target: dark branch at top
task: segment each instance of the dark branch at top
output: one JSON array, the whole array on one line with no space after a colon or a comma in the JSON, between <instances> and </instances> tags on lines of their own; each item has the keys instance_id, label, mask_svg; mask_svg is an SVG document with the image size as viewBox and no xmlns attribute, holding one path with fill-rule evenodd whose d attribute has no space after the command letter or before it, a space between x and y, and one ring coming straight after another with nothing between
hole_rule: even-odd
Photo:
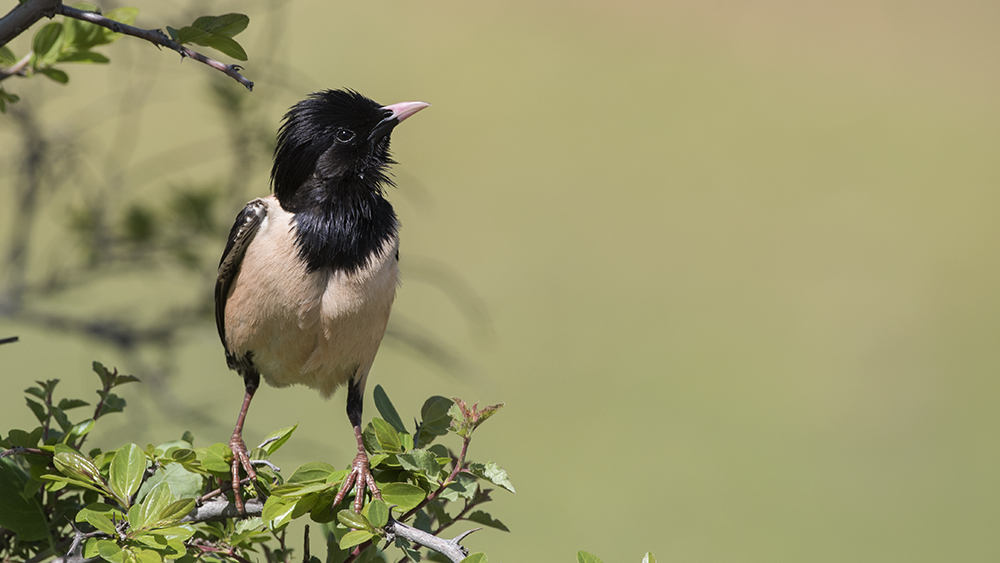
<instances>
[{"instance_id":1,"label":"dark branch at top","mask_svg":"<svg viewBox=\"0 0 1000 563\"><path fill-rule=\"evenodd\" d=\"M252 91L254 83L243 76L238 72L243 69L238 65L227 65L192 50L174 41L160 30L150 30L138 28L109 19L97 13L85 11L60 4L55 11L59 14L84 21L107 28L114 32L143 39L156 45L169 48L177 52L183 57L187 57L205 64L231 77Z\"/></svg>"}]
</instances>

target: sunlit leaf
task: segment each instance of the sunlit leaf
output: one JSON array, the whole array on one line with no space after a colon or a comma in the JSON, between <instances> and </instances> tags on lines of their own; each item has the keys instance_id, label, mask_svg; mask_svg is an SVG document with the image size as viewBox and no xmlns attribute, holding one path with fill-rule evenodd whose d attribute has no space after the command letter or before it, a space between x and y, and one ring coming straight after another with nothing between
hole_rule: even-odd
<instances>
[{"instance_id":1,"label":"sunlit leaf","mask_svg":"<svg viewBox=\"0 0 1000 563\"><path fill-rule=\"evenodd\" d=\"M132 496L137 492L147 465L147 460L141 449L136 444L127 444L117 451L111 463L109 475L109 484L112 490L123 503L126 508L130 505Z\"/></svg>"},{"instance_id":2,"label":"sunlit leaf","mask_svg":"<svg viewBox=\"0 0 1000 563\"><path fill-rule=\"evenodd\" d=\"M396 482L385 485L381 490L383 499L388 504L395 504L399 506L401 510L405 511L415 507L425 498L426 494L421 488L409 484Z\"/></svg>"},{"instance_id":3,"label":"sunlit leaf","mask_svg":"<svg viewBox=\"0 0 1000 563\"><path fill-rule=\"evenodd\" d=\"M374 537L374 534L366 530L354 530L345 534L341 539L338 546L342 549L347 549L361 544Z\"/></svg>"}]
</instances>

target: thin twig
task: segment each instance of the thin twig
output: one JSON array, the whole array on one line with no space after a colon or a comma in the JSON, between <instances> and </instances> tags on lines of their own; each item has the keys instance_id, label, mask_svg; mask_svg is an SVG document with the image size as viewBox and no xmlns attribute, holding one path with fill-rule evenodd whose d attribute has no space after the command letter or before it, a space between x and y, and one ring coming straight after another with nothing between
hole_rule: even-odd
<instances>
[{"instance_id":1,"label":"thin twig","mask_svg":"<svg viewBox=\"0 0 1000 563\"><path fill-rule=\"evenodd\" d=\"M22 77L26 75L25 69L29 63L34 52L30 52L12 66L5 68L0 68L0 81L2 81L9 77L17 75Z\"/></svg>"},{"instance_id":2,"label":"thin twig","mask_svg":"<svg viewBox=\"0 0 1000 563\"><path fill-rule=\"evenodd\" d=\"M252 91L254 84L238 72L243 69L238 65L227 65L192 50L174 41L159 29L151 30L138 28L109 19L97 13L82 10L60 4L57 10L59 14L98 25L119 33L143 39L155 45L169 48L177 52L183 57L188 57L207 65L229 76L247 88Z\"/></svg>"},{"instance_id":3,"label":"thin twig","mask_svg":"<svg viewBox=\"0 0 1000 563\"><path fill-rule=\"evenodd\" d=\"M0 345L5 344L17 342L19 341L19 337L18 336L14 336L12 337L0 338Z\"/></svg>"}]
</instances>

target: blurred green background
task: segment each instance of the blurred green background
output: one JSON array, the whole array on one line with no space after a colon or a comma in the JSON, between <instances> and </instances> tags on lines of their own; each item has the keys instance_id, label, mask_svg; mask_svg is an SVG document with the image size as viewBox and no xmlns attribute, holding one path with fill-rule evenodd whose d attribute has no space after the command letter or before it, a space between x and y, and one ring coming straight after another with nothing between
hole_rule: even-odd
<instances>
[{"instance_id":1,"label":"blurred green background","mask_svg":"<svg viewBox=\"0 0 1000 563\"><path fill-rule=\"evenodd\" d=\"M1000 342L999 190L1000 176L1000 4L993 2L693 2L432 1L318 2L217 4L209 12L245 11L252 22L242 41L250 56L244 73L258 84L251 95L200 65L127 38L107 49L112 65L68 67L71 83L7 80L4 87L43 107L45 123L55 131L83 121L95 140L129 138L127 162L144 164L122 181L143 180L142 194L154 201L180 182L208 181L236 165L222 136L223 120L205 102L209 83L269 101L259 110L273 131L285 109L310 91L347 85L383 103L420 99L433 104L392 136L399 189L389 193L402 221L402 284L393 316L461 358L449 371L389 338L380 353L368 385L382 384L407 420L432 393L508 406L476 435L470 455L497 461L508 470L518 494L497 493L491 512L513 532L481 531L464 543L498 561L571 561L580 548L612 561L638 561L646 550L669 562L997 561L1000 557L1000 457L997 443ZM131 406L94 443L167 441L190 427L201 445L227 439L241 398L241 381L228 371L210 317L178 341L172 377L122 391ZM354 449L341 393L326 403L308 389L263 389L254 401L245 433L248 443L298 421L302 427L276 460L284 469L318 458L346 466ZM92 393L91 360L128 367L108 346L0 318L0 336L20 334L22 342L0 347L0 368L8 388L22 389L35 379L60 377L66 393ZM196 290L166 273L154 279L106 281L48 301L44 307L146 314ZM74 252L58 238L65 201L38 228L37 272ZM177 26L178 3L141 2L138 26ZM27 426L30 416L17 392L0 397L1 427ZM246 199L268 192L266 161L247 178ZM138 90L142 105L126 115L102 110ZM19 141L3 116L0 145L10 156ZM16 177L10 168L0 175L0 189L9 190ZM201 417L180 416L171 405L184 405Z\"/></svg>"}]
</instances>

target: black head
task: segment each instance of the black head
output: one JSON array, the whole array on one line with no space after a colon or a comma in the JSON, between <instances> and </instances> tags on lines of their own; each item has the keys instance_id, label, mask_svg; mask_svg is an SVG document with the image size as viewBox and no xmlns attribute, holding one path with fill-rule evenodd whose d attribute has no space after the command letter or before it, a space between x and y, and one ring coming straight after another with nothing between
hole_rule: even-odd
<instances>
[{"instance_id":1,"label":"black head","mask_svg":"<svg viewBox=\"0 0 1000 563\"><path fill-rule=\"evenodd\" d=\"M388 166L393 163L389 151L390 132L400 122L427 105L421 102L407 102L384 107L370 99L352 90L328 90L312 94L289 110L278 133L271 176L273 189L282 207L291 212L297 212L315 203L317 199L329 194L303 192L340 190L381 192L383 186L392 182L386 175Z\"/></svg>"},{"instance_id":2,"label":"black head","mask_svg":"<svg viewBox=\"0 0 1000 563\"><path fill-rule=\"evenodd\" d=\"M393 163L389 154L389 134L396 125L428 105L422 102L407 102L382 106L352 90L328 90L313 94L290 109L279 131L271 176L274 192L282 208L294 214L299 253L311 272L326 267L351 272L368 263L396 233L397 224L393 209L382 193L383 186L392 183L387 176L388 166Z\"/></svg>"}]
</instances>

